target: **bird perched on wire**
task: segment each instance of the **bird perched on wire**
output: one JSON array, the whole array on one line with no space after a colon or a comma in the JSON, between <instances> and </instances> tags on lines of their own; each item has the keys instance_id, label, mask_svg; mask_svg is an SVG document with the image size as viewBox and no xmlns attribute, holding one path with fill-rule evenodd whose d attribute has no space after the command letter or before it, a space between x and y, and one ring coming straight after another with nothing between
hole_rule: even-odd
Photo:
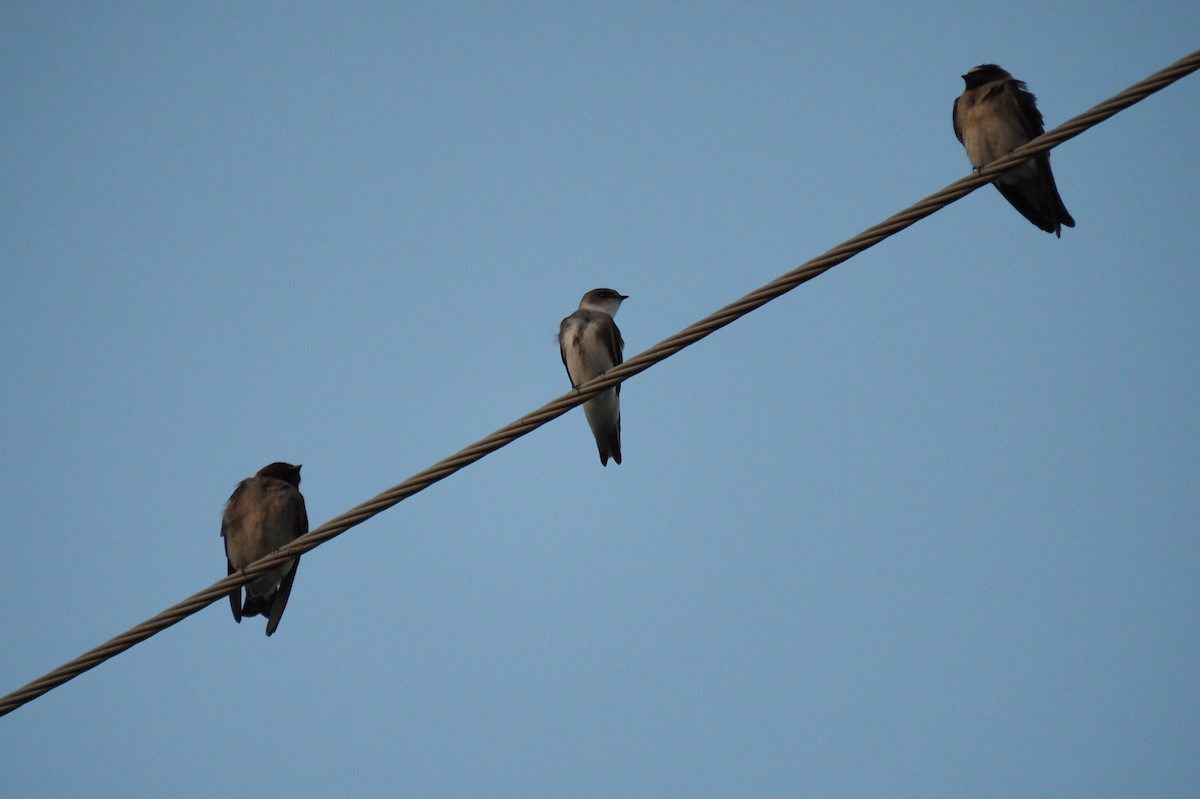
<instances>
[{"instance_id":1,"label":"bird perched on wire","mask_svg":"<svg viewBox=\"0 0 1200 799\"><path fill-rule=\"evenodd\" d=\"M276 461L260 469L254 476L241 481L230 496L223 514L221 534L224 539L229 575L294 540L308 531L308 521L304 498L299 490L301 466ZM267 616L266 636L272 635L278 626L290 594L299 561L296 557L261 575L245 585L245 599L243 604L241 586L228 593L233 616L239 624L243 616Z\"/></svg>"},{"instance_id":2,"label":"bird perched on wire","mask_svg":"<svg viewBox=\"0 0 1200 799\"><path fill-rule=\"evenodd\" d=\"M623 362L623 340L613 317L627 296L608 288L596 288L584 294L576 311L561 321L558 337L561 356L572 386L576 388ZM621 464L619 384L597 394L584 403L584 412L597 444L602 465L606 466L609 458Z\"/></svg>"},{"instance_id":3,"label":"bird perched on wire","mask_svg":"<svg viewBox=\"0 0 1200 799\"><path fill-rule=\"evenodd\" d=\"M978 169L1044 133L1043 118L1037 107L1035 96L1026 89L1025 83L1014 79L1011 74L995 64L984 64L973 68L963 75L965 90L953 103L952 117L955 134L964 147L972 166ZM1038 228L1061 237L1061 226L1074 227L1075 222L1066 209L1059 195L1051 169L1048 152L1043 152L994 178L993 183L1008 202Z\"/></svg>"}]
</instances>

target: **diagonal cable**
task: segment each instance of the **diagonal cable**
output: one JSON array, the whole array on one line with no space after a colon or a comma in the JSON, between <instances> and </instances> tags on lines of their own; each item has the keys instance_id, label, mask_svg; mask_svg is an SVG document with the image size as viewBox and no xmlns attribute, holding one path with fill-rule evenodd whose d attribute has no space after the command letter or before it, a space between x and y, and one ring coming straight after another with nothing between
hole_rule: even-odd
<instances>
[{"instance_id":1,"label":"diagonal cable","mask_svg":"<svg viewBox=\"0 0 1200 799\"><path fill-rule=\"evenodd\" d=\"M1012 166L1072 138L1200 68L1200 51L1196 51L995 161L962 178L682 330L569 393L563 395L367 501L338 516L287 545L158 614L0 699L0 717L195 613L286 560L309 551L569 411L597 393L642 372L688 346L972 192Z\"/></svg>"}]
</instances>

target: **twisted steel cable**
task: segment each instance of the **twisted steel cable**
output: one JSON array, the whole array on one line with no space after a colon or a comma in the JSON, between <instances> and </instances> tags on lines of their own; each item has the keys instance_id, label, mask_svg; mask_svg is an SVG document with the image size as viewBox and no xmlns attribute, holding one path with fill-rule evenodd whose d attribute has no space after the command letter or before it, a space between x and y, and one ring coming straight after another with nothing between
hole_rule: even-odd
<instances>
[{"instance_id":1,"label":"twisted steel cable","mask_svg":"<svg viewBox=\"0 0 1200 799\"><path fill-rule=\"evenodd\" d=\"M669 337L595 379L563 395L367 501L334 518L282 548L180 602L0 699L1 717L204 608L286 560L301 555L560 416L601 391L634 376L723 327L963 197L1021 161L1063 143L1200 68L1200 51L1196 51L995 161L962 178Z\"/></svg>"}]
</instances>

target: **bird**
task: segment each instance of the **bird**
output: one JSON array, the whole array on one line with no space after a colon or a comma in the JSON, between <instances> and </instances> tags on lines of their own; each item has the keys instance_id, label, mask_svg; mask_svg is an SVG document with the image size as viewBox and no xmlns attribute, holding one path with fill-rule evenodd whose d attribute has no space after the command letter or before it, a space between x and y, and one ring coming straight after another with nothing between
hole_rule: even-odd
<instances>
[{"instance_id":1,"label":"bird","mask_svg":"<svg viewBox=\"0 0 1200 799\"><path fill-rule=\"evenodd\" d=\"M253 476L238 483L224 509L221 530L227 556L227 574L230 575L308 532L308 521L304 498L299 490L301 466L282 462L274 462L262 468ZM278 627L292 588L299 560L296 556L245 584L245 603L240 586L231 590L228 596L235 621L240 623L242 616L267 616L266 636L271 636Z\"/></svg>"},{"instance_id":2,"label":"bird","mask_svg":"<svg viewBox=\"0 0 1200 799\"><path fill-rule=\"evenodd\" d=\"M609 288L597 288L584 293L577 310L561 321L558 336L561 357L572 385L575 389L623 362L623 339L613 317L627 296ZM619 384L595 395L584 403L584 413L596 441L602 466L606 466L610 458L619 465L622 460L620 434Z\"/></svg>"},{"instance_id":3,"label":"bird","mask_svg":"<svg viewBox=\"0 0 1200 799\"><path fill-rule=\"evenodd\" d=\"M1014 79L1010 73L995 64L984 64L972 68L963 76L965 90L953 103L952 118L955 135L962 144L973 167L977 170L1044 133L1043 118L1036 105L1036 97L1026 89L1026 83ZM1061 226L1074 227L1075 221L1065 207L1058 192L1050 165L1048 152L1043 152L1001 174L992 182L1006 200L1029 221L1042 230L1061 237Z\"/></svg>"}]
</instances>

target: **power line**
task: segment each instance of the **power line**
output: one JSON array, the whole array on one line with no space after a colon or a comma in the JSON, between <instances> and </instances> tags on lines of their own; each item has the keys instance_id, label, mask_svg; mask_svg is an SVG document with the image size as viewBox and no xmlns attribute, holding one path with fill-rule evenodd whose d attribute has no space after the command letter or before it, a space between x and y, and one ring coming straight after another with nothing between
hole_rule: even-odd
<instances>
[{"instance_id":1,"label":"power line","mask_svg":"<svg viewBox=\"0 0 1200 799\"><path fill-rule=\"evenodd\" d=\"M940 190L656 344L603 375L550 402L388 490L338 516L282 548L206 588L0 699L0 715L6 714L204 608L286 560L301 555L560 416L601 391L634 376L701 339L972 192L1017 163L1068 140L1200 68L1200 51L1196 51L986 166Z\"/></svg>"}]
</instances>

